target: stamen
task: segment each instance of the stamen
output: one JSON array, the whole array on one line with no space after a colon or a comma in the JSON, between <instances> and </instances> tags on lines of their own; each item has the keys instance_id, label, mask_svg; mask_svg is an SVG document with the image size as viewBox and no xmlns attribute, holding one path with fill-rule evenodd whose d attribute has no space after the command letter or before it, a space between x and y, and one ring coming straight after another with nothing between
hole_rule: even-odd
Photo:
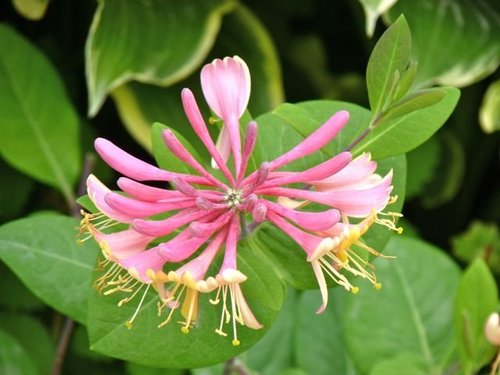
<instances>
[{"instance_id":1,"label":"stamen","mask_svg":"<svg viewBox=\"0 0 500 375\"><path fill-rule=\"evenodd\" d=\"M137 316L141 308L149 289L151 285L152 284L148 284L146 289L135 311L133 315L125 324L128 329L131 329L133 326L133 322Z\"/></svg>"}]
</instances>

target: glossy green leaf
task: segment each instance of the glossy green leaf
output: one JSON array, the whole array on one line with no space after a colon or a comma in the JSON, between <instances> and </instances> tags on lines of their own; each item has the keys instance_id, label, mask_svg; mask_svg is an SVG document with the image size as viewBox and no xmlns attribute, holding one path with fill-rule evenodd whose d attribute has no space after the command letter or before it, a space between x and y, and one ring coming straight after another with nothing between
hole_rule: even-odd
<instances>
[{"instance_id":1,"label":"glossy green leaf","mask_svg":"<svg viewBox=\"0 0 500 375\"><path fill-rule=\"evenodd\" d=\"M482 129L487 133L492 133L496 131L500 130L500 80L497 80L490 85L487 90L484 96L483 101L480 108L479 118Z\"/></svg>"},{"instance_id":2,"label":"glossy green leaf","mask_svg":"<svg viewBox=\"0 0 500 375\"><path fill-rule=\"evenodd\" d=\"M417 91L403 98L402 100L390 105L386 112L382 116L379 121L382 122L388 122L397 118L403 116L412 112L420 110L435 104L442 100L446 93L444 90L438 89L425 90Z\"/></svg>"},{"instance_id":3,"label":"glossy green leaf","mask_svg":"<svg viewBox=\"0 0 500 375\"><path fill-rule=\"evenodd\" d=\"M128 362L126 365L126 374L129 375L184 375L187 373L183 370L173 369L165 369L159 368L149 367Z\"/></svg>"},{"instance_id":4,"label":"glossy green leaf","mask_svg":"<svg viewBox=\"0 0 500 375\"><path fill-rule=\"evenodd\" d=\"M391 359L384 360L376 364L370 372L369 375L439 375L439 372L429 373L429 371L424 358L414 353L402 353Z\"/></svg>"},{"instance_id":5,"label":"glossy green leaf","mask_svg":"<svg viewBox=\"0 0 500 375\"><path fill-rule=\"evenodd\" d=\"M37 369L27 352L23 348L20 343L15 340L12 336L0 330L0 373L12 375L37 375L38 373Z\"/></svg>"},{"instance_id":6,"label":"glossy green leaf","mask_svg":"<svg viewBox=\"0 0 500 375\"><path fill-rule=\"evenodd\" d=\"M431 137L445 122L451 114L457 103L460 94L459 90L452 88L441 88L446 94L443 99L434 104L391 120L381 122L353 149L353 153L356 154L367 151L371 152L374 159L378 159L402 154L415 148Z\"/></svg>"},{"instance_id":7,"label":"glossy green leaf","mask_svg":"<svg viewBox=\"0 0 500 375\"><path fill-rule=\"evenodd\" d=\"M416 80L419 86L446 85L462 87L477 81L490 74L497 68L500 61L500 45L497 40L500 33L500 3L495 0L476 1L462 0L449 1L445 0L426 1L400 0L389 11L389 18L396 19L401 13L405 14L412 33L414 59L418 62L418 70Z\"/></svg>"},{"instance_id":8,"label":"glossy green leaf","mask_svg":"<svg viewBox=\"0 0 500 375\"><path fill-rule=\"evenodd\" d=\"M491 361L496 351L494 347L488 342L484 336L484 325L489 315L497 309L498 303L498 290L494 279L488 267L482 259L477 258L469 267L463 275L461 279L457 294L454 319L455 323L455 330L459 344L460 352L465 373L471 373L477 371L484 365Z\"/></svg>"},{"instance_id":9,"label":"glossy green leaf","mask_svg":"<svg viewBox=\"0 0 500 375\"><path fill-rule=\"evenodd\" d=\"M133 80L165 86L170 85L183 79L195 70L203 60L212 46L220 26L222 15L233 7L233 2L229 0L211 0L200 2L193 0L182 1L168 0L100 0L88 37L86 47L86 73L89 92L89 114L93 116L97 113L108 93L120 85Z\"/></svg>"},{"instance_id":10,"label":"glossy green leaf","mask_svg":"<svg viewBox=\"0 0 500 375\"><path fill-rule=\"evenodd\" d=\"M370 105L372 113L376 114L385 109L386 105L390 103L390 99L402 74L407 68L410 62L411 48L411 35L404 16L401 16L381 37L375 46L368 62L366 73L366 79L369 97Z\"/></svg>"},{"instance_id":11,"label":"glossy green leaf","mask_svg":"<svg viewBox=\"0 0 500 375\"><path fill-rule=\"evenodd\" d=\"M98 247L93 242L89 241L79 246L76 242L76 228L78 224L77 220L59 215L40 215L35 217L23 219L11 222L0 227L0 259L6 263L35 295L49 305L81 323L85 323L87 310L87 296L90 288L93 268Z\"/></svg>"},{"instance_id":12,"label":"glossy green leaf","mask_svg":"<svg viewBox=\"0 0 500 375\"><path fill-rule=\"evenodd\" d=\"M69 201L73 200L72 187L79 174L80 152L78 137L78 118L68 98L60 78L47 59L32 45L10 28L0 24L0 96L2 104L0 108L0 154L9 164L36 179L60 190Z\"/></svg>"},{"instance_id":13,"label":"glossy green leaf","mask_svg":"<svg viewBox=\"0 0 500 375\"><path fill-rule=\"evenodd\" d=\"M44 16L47 9L48 3L49 5L49 0L12 0L12 3L18 12L23 16L28 19L33 20L40 20Z\"/></svg>"},{"instance_id":14,"label":"glossy green leaf","mask_svg":"<svg viewBox=\"0 0 500 375\"><path fill-rule=\"evenodd\" d=\"M416 196L425 191L425 186L434 178L439 175L435 173L439 164L440 158L442 157L440 141L435 137L431 137L430 139L418 147L406 154L407 162L406 198L411 198Z\"/></svg>"},{"instance_id":15,"label":"glossy green leaf","mask_svg":"<svg viewBox=\"0 0 500 375\"><path fill-rule=\"evenodd\" d=\"M373 35L378 18L395 4L399 0L359 0L363 7L365 14L365 22L366 34L370 37Z\"/></svg>"},{"instance_id":16,"label":"glossy green leaf","mask_svg":"<svg viewBox=\"0 0 500 375\"><path fill-rule=\"evenodd\" d=\"M397 256L395 259L377 259L373 262L379 280L383 286L381 290L370 288L363 288L358 295L348 295L344 311L344 332L349 354L361 373L369 373L376 364L406 352L422 357L428 374L441 374L450 354L455 350L457 344L454 340L453 325L454 293L459 283L459 271L457 265L440 250L422 241L401 236L393 236L385 250L385 254Z\"/></svg>"},{"instance_id":17,"label":"glossy green leaf","mask_svg":"<svg viewBox=\"0 0 500 375\"><path fill-rule=\"evenodd\" d=\"M294 340L296 361L298 366L308 374L323 375L335 374L352 375L358 374L347 352L343 336L344 323L343 308L348 292L341 288L335 288L329 290L329 297L330 303L325 311L320 315L314 314L321 302L321 297L319 291L307 291L302 293L298 305Z\"/></svg>"},{"instance_id":18,"label":"glossy green leaf","mask_svg":"<svg viewBox=\"0 0 500 375\"><path fill-rule=\"evenodd\" d=\"M278 317L273 325L263 339L254 346L244 355L245 365L253 371L258 371L259 374L266 375L272 375L277 374L293 365L294 354L293 349L293 339L295 335L296 323L296 315L298 293L292 289L288 288L287 296Z\"/></svg>"},{"instance_id":19,"label":"glossy green leaf","mask_svg":"<svg viewBox=\"0 0 500 375\"><path fill-rule=\"evenodd\" d=\"M148 293L131 330L127 329L125 322L131 318L138 305L140 295L132 301L118 308L117 302L124 297L117 295L103 296L94 291L90 295L88 329L92 349L106 355L153 367L186 368L206 366L224 361L248 349L267 332L280 310L284 297L284 288L274 271L274 267L261 252L252 251L241 242L238 249L238 268L249 277L242 285L242 290L248 303L258 320L264 325L263 329L253 330L239 325L238 335L241 345L234 347L231 343L232 331L227 327L228 337L221 337L213 331L219 326L222 305L213 306L209 302L209 298L215 298L215 294L200 295L200 312L195 327L187 334L182 333L178 321L182 319L179 312L175 312L172 322L161 328L157 328L158 324L165 320L165 316L158 317L157 312L158 297L152 292Z\"/></svg>"},{"instance_id":20,"label":"glossy green leaf","mask_svg":"<svg viewBox=\"0 0 500 375\"><path fill-rule=\"evenodd\" d=\"M211 55L215 58L222 58L226 56L239 55L247 64L250 71L252 83L252 90L248 108L254 117L273 109L284 101L283 85L281 75L281 70L278 53L268 32L251 10L242 4L238 4L234 11L225 17L218 37Z\"/></svg>"},{"instance_id":21,"label":"glossy green leaf","mask_svg":"<svg viewBox=\"0 0 500 375\"><path fill-rule=\"evenodd\" d=\"M47 330L39 321L28 315L22 315L6 314L0 314L0 329L14 337L30 357L34 365L37 367L39 374L45 374L52 365L54 354L54 343Z\"/></svg>"}]
</instances>

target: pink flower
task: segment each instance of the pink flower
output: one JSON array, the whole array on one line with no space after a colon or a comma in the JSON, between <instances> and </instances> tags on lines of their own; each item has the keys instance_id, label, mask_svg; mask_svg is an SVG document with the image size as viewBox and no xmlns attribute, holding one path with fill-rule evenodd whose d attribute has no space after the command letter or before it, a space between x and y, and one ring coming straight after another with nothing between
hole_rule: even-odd
<instances>
[{"instance_id":1,"label":"pink flower","mask_svg":"<svg viewBox=\"0 0 500 375\"><path fill-rule=\"evenodd\" d=\"M96 151L111 167L125 176L118 179L118 186L126 194L118 194L108 189L93 176L87 180L88 194L100 212L86 215L82 221L82 228L89 232L99 244L111 268L96 282L105 295L119 290L130 294L125 303L138 293L134 288L153 287L158 293L162 302L161 309L171 309L166 319L160 326L167 324L178 308L183 317L182 331L186 333L195 325L199 312L199 293L217 292L213 304L221 304L221 320L216 332L225 337L224 326L230 323L234 345L238 345L237 324L258 330L262 325L252 311L243 294L246 277L237 267L238 240L242 234L241 217L246 216L257 223L268 221L287 234L300 245L317 278L323 297L322 312L327 303L325 274L348 290L357 291L341 270L369 280L379 288L374 273L350 246L363 246L359 239L374 222L396 229L392 220L378 217L390 200L392 172L383 177L375 174L376 165L366 153L353 160L350 152L344 152L305 171L285 172L279 170L289 163L318 151L335 137L348 122L349 115L345 110L334 114L321 126L292 149L275 159L262 163L256 171L247 173L248 164L257 140L258 125L253 121L247 124L243 140L240 134L240 118L246 109L250 92L250 76L245 62L238 57L228 58L215 60L202 69L201 77L204 96L213 111L224 123L217 147L210 136L193 94L189 89L184 89L181 96L186 116L224 178L219 180L199 161L193 157L170 130L165 130L162 135L166 146L174 156L198 173L191 175L167 171L141 161L104 139L95 140ZM206 275L216 255L222 250L225 254L219 272L214 275ZM140 181L168 181L174 189L166 189L150 186ZM324 209L318 212L301 210L309 201L323 205ZM164 272L164 264L186 262L174 271ZM107 228L120 224L119 231L109 232ZM356 224L349 224L349 217L362 219ZM140 308L141 303L128 323L130 327ZM364 246L372 254L381 255L374 250ZM232 156L233 166L227 164Z\"/></svg>"}]
</instances>

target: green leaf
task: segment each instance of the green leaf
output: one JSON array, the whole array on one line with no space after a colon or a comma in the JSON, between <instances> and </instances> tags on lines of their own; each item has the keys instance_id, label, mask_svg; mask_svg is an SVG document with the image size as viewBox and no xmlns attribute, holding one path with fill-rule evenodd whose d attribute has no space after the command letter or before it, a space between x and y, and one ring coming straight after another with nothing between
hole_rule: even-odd
<instances>
[{"instance_id":1,"label":"green leaf","mask_svg":"<svg viewBox=\"0 0 500 375\"><path fill-rule=\"evenodd\" d=\"M402 353L393 358L381 361L375 365L369 374L372 375L430 375L424 359L419 355L409 352L411 353Z\"/></svg>"},{"instance_id":2,"label":"green leaf","mask_svg":"<svg viewBox=\"0 0 500 375\"><path fill-rule=\"evenodd\" d=\"M359 0L363 7L365 14L366 19L365 24L366 30L366 34L370 37L373 35L378 18L395 4L399 0Z\"/></svg>"},{"instance_id":3,"label":"green leaf","mask_svg":"<svg viewBox=\"0 0 500 375\"><path fill-rule=\"evenodd\" d=\"M127 375L184 375L186 371L175 369L165 369L149 367L128 362L126 365L126 371Z\"/></svg>"},{"instance_id":4,"label":"green leaf","mask_svg":"<svg viewBox=\"0 0 500 375\"><path fill-rule=\"evenodd\" d=\"M78 133L79 120L68 98L60 78L47 59L32 45L10 28L0 24L0 97L1 101L0 112L0 154L11 165L34 178L58 189L63 193L68 201L73 201L72 186L76 181L79 174L80 152Z\"/></svg>"},{"instance_id":5,"label":"green leaf","mask_svg":"<svg viewBox=\"0 0 500 375\"><path fill-rule=\"evenodd\" d=\"M345 328L344 332L349 354L361 373L369 373L376 364L405 352L412 353L423 358L427 374L441 374L450 354L455 348L452 317L454 304L454 293L459 283L459 271L457 266L440 250L419 240L394 236L386 248L385 254L396 256L396 259L376 259L373 263L376 268L378 278L383 286L381 290L370 288L363 288L358 295L348 295L344 311Z\"/></svg>"},{"instance_id":6,"label":"green leaf","mask_svg":"<svg viewBox=\"0 0 500 375\"><path fill-rule=\"evenodd\" d=\"M263 339L250 349L245 356L245 364L253 371L258 371L259 374L266 375L272 375L277 374L293 365L293 350L292 346L295 333L296 324L297 294L293 289L288 288L287 295L279 315L275 322Z\"/></svg>"},{"instance_id":7,"label":"green leaf","mask_svg":"<svg viewBox=\"0 0 500 375\"><path fill-rule=\"evenodd\" d=\"M377 114L384 109L393 93L401 75L407 68L410 62L411 48L411 35L404 16L400 16L396 22L383 34L375 46L368 62L366 74L366 78L370 104L373 114Z\"/></svg>"},{"instance_id":8,"label":"green leaf","mask_svg":"<svg viewBox=\"0 0 500 375\"><path fill-rule=\"evenodd\" d=\"M38 374L36 367L28 354L18 342L11 336L1 330L0 331L0 373L12 375L34 375Z\"/></svg>"},{"instance_id":9,"label":"green leaf","mask_svg":"<svg viewBox=\"0 0 500 375\"><path fill-rule=\"evenodd\" d=\"M500 79L490 84L484 96L480 109L479 116L480 124L484 132L488 133L492 133L496 131L500 130Z\"/></svg>"},{"instance_id":10,"label":"green leaf","mask_svg":"<svg viewBox=\"0 0 500 375\"><path fill-rule=\"evenodd\" d=\"M472 373L491 361L496 351L494 347L488 342L484 336L484 325L489 315L497 309L498 303L498 290L494 279L488 267L483 260L478 258L468 268L461 278L457 294L454 319L456 332L463 366L466 370L465 373Z\"/></svg>"},{"instance_id":11,"label":"green leaf","mask_svg":"<svg viewBox=\"0 0 500 375\"><path fill-rule=\"evenodd\" d=\"M343 314L343 309L347 292L341 288L335 288L329 290L329 298L331 302L322 314L316 315L315 313L321 302L319 290L303 292L298 304L294 341L296 362L299 367L309 374L322 375L336 374L353 375L357 373L347 352L343 336L343 328L346 323Z\"/></svg>"},{"instance_id":12,"label":"green leaf","mask_svg":"<svg viewBox=\"0 0 500 375\"><path fill-rule=\"evenodd\" d=\"M408 164L407 169L406 192L406 199L411 198L423 193L427 184L434 178L441 175L434 172L438 169L439 162L442 156L441 153L441 145L437 138L438 137L431 137L430 139L418 147L406 154Z\"/></svg>"},{"instance_id":13,"label":"green leaf","mask_svg":"<svg viewBox=\"0 0 500 375\"><path fill-rule=\"evenodd\" d=\"M12 3L16 9L21 15L30 20L40 20L45 14L50 0L12 0Z\"/></svg>"},{"instance_id":14,"label":"green leaf","mask_svg":"<svg viewBox=\"0 0 500 375\"><path fill-rule=\"evenodd\" d=\"M177 138L197 161L203 164L202 158L198 154L195 148L178 132L171 128L159 123L154 123L152 128L151 135L153 147L153 152L158 166L166 170L183 173L194 174L193 169L180 160L174 155L170 151L167 147L163 139L162 134L163 130L170 129Z\"/></svg>"},{"instance_id":15,"label":"green leaf","mask_svg":"<svg viewBox=\"0 0 500 375\"><path fill-rule=\"evenodd\" d=\"M100 0L87 40L85 55L87 83L89 91L89 114L93 116L98 112L107 94L117 87L132 80L164 86L168 86L185 78L198 67L211 48L220 26L222 15L232 8L233 0L210 0L201 2L194 0L180 2L173 0L142 0L138 1L126 0Z\"/></svg>"},{"instance_id":16,"label":"green leaf","mask_svg":"<svg viewBox=\"0 0 500 375\"><path fill-rule=\"evenodd\" d=\"M238 4L233 12L226 16L222 25L221 30L211 54L214 58L218 57L238 55L248 64L252 81L252 91L248 107L251 114L257 116L273 109L284 101L283 83L281 77L281 69L277 51L268 32L251 10L242 4Z\"/></svg>"},{"instance_id":17,"label":"green leaf","mask_svg":"<svg viewBox=\"0 0 500 375\"><path fill-rule=\"evenodd\" d=\"M78 322L85 323L87 311L87 297L91 284L92 273L96 255L97 246L89 240L80 246L76 244L76 234L77 220L59 215L42 215L24 219L11 222L0 227L0 257L35 295L49 305L67 315Z\"/></svg>"},{"instance_id":18,"label":"green leaf","mask_svg":"<svg viewBox=\"0 0 500 375\"><path fill-rule=\"evenodd\" d=\"M495 71L500 61L500 44L497 39L500 34L500 3L495 0L477 1L459 0L453 1L441 0L429 1L400 0L389 10L389 18L393 20L401 14L405 14L412 33L413 56L419 65L416 80L419 86L445 85L461 87L472 84Z\"/></svg>"},{"instance_id":19,"label":"green leaf","mask_svg":"<svg viewBox=\"0 0 500 375\"><path fill-rule=\"evenodd\" d=\"M470 263L477 258L481 258L486 259L488 263L494 272L500 273L500 235L497 226L493 223L485 223L478 221L472 221L465 232L452 238L452 247L454 255L464 262Z\"/></svg>"},{"instance_id":20,"label":"green leaf","mask_svg":"<svg viewBox=\"0 0 500 375\"><path fill-rule=\"evenodd\" d=\"M438 89L429 89L415 92L405 97L401 100L390 105L389 107L379 120L381 122L387 122L412 112L420 110L435 104L442 100L446 93L444 90Z\"/></svg>"},{"instance_id":21,"label":"green leaf","mask_svg":"<svg viewBox=\"0 0 500 375\"><path fill-rule=\"evenodd\" d=\"M14 337L30 357L40 374L45 374L52 365L54 354L54 343L47 330L40 322L27 315L18 315L1 313L0 316L0 329Z\"/></svg>"},{"instance_id":22,"label":"green leaf","mask_svg":"<svg viewBox=\"0 0 500 375\"><path fill-rule=\"evenodd\" d=\"M242 326L238 326L238 335L241 345L235 347L231 344L232 332L228 329L228 337L221 337L214 332L220 321L221 305L214 306L209 303L209 298L214 298L215 294L200 296L200 312L195 327L187 334L182 333L180 327L176 322L181 319L180 312L175 312L172 322L161 328L157 328L158 324L165 320L165 316L157 317L157 298L152 291L147 296L132 329L127 329L125 323L134 314L140 297L120 307L115 306L123 296L103 296L93 291L90 296L88 327L91 349L106 355L153 367L186 368L206 366L224 361L248 349L266 333L275 319L281 307L284 297L284 287L273 270L274 266L270 263L262 252L252 251L241 241L238 250L238 268L249 277L242 285L242 290L249 305L257 318L265 327L259 330L253 330Z\"/></svg>"},{"instance_id":23,"label":"green leaf","mask_svg":"<svg viewBox=\"0 0 500 375\"><path fill-rule=\"evenodd\" d=\"M440 88L446 93L443 99L436 103L391 120L381 122L352 150L355 155L368 151L371 152L374 159L378 159L402 154L415 148L431 137L445 122L451 114L457 103L460 93L458 89L452 88Z\"/></svg>"}]
</instances>

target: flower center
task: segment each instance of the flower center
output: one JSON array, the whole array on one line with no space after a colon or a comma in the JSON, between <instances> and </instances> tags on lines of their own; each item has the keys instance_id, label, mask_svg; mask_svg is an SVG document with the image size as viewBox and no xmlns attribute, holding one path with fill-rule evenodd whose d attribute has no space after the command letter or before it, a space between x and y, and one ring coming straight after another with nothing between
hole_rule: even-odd
<instances>
[{"instance_id":1,"label":"flower center","mask_svg":"<svg viewBox=\"0 0 500 375\"><path fill-rule=\"evenodd\" d=\"M230 188L229 188L227 192L224 197L225 199L225 203L230 207L234 207L239 205L243 202L242 191Z\"/></svg>"}]
</instances>

